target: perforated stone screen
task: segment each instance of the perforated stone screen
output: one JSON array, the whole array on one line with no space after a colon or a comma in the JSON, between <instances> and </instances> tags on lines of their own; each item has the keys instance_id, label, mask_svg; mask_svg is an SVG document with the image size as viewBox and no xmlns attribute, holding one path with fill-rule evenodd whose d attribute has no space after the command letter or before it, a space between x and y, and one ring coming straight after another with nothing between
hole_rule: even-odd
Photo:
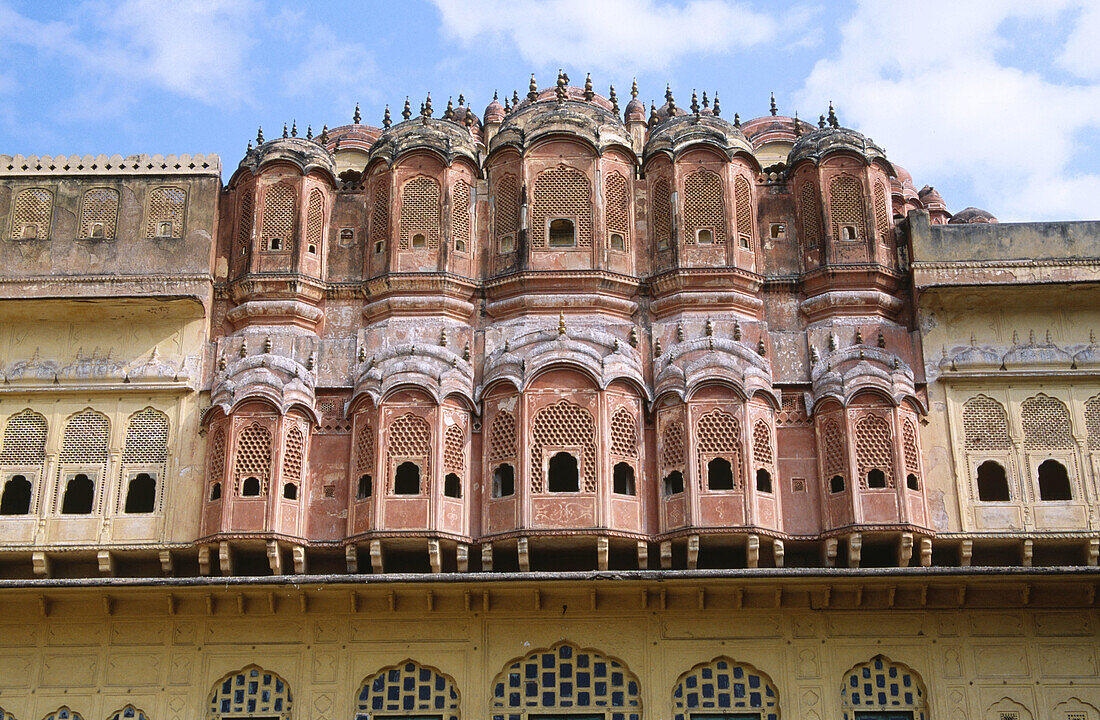
<instances>
[{"instance_id":1,"label":"perforated stone screen","mask_svg":"<svg viewBox=\"0 0 1100 720\"><path fill-rule=\"evenodd\" d=\"M890 428L886 420L876 415L866 415L857 422L855 428L855 445L856 459L861 487L867 488L867 473L874 469L882 471L886 477L887 487L894 487L893 455Z\"/></svg>"},{"instance_id":2,"label":"perforated stone screen","mask_svg":"<svg viewBox=\"0 0 1100 720\"><path fill-rule=\"evenodd\" d=\"M494 204L494 215L496 235L498 239L503 236L516 233L520 225L520 208L518 184L515 176L511 174L504 174L496 184Z\"/></svg>"},{"instance_id":3,"label":"perforated stone screen","mask_svg":"<svg viewBox=\"0 0 1100 720\"><path fill-rule=\"evenodd\" d=\"M21 192L16 196L12 214L11 239L20 239L29 237L44 238L49 237L51 222L53 193L43 188L32 188ZM29 224L34 226L33 234L24 230Z\"/></svg>"},{"instance_id":4,"label":"perforated stone screen","mask_svg":"<svg viewBox=\"0 0 1100 720\"><path fill-rule=\"evenodd\" d=\"M9 417L4 427L3 444L0 450L0 465L39 465L45 461L45 447L47 435L47 422L45 417L29 409L26 409Z\"/></svg>"},{"instance_id":5,"label":"perforated stone screen","mask_svg":"<svg viewBox=\"0 0 1100 720\"><path fill-rule=\"evenodd\" d=\"M210 699L209 707L211 720L219 720L223 718L250 717L274 717L285 719L290 717L292 697L289 685L280 676L257 667L253 666L225 678L216 685Z\"/></svg>"},{"instance_id":6,"label":"perforated stone screen","mask_svg":"<svg viewBox=\"0 0 1100 720\"><path fill-rule=\"evenodd\" d=\"M423 419L411 413L407 413L395 419L391 424L389 430L388 457L393 458L414 458L427 460L431 453L431 432L428 423Z\"/></svg>"},{"instance_id":7,"label":"perforated stone screen","mask_svg":"<svg viewBox=\"0 0 1100 720\"><path fill-rule=\"evenodd\" d=\"M887 194L884 184L880 181L876 181L874 188L874 197L876 228L880 241L886 243L890 230L890 220L887 201Z\"/></svg>"},{"instance_id":8,"label":"perforated stone screen","mask_svg":"<svg viewBox=\"0 0 1100 720\"><path fill-rule=\"evenodd\" d=\"M356 720L366 720L379 716L440 716L445 720L456 720L460 717L458 692L452 680L436 670L410 661L394 667L384 669L364 682L356 697Z\"/></svg>"},{"instance_id":9,"label":"perforated stone screen","mask_svg":"<svg viewBox=\"0 0 1100 720\"><path fill-rule=\"evenodd\" d=\"M253 190L249 188L243 191L240 203L240 212L237 238L238 250L241 255L246 254L250 246L254 222L254 207Z\"/></svg>"},{"instance_id":10,"label":"perforated stone screen","mask_svg":"<svg viewBox=\"0 0 1100 720\"><path fill-rule=\"evenodd\" d=\"M561 399L558 403L543 408L536 413L531 431L531 474L532 492L543 493L543 449L547 447L581 449L581 492L592 493L596 491L596 430L592 415L587 409Z\"/></svg>"},{"instance_id":11,"label":"perforated stone screen","mask_svg":"<svg viewBox=\"0 0 1100 720\"><path fill-rule=\"evenodd\" d=\"M592 243L592 201L589 181L585 174L576 168L561 165L543 171L537 176L534 185L531 235L533 248L547 248L549 244L548 235L549 219L560 217L572 219L575 223L576 248L589 248Z\"/></svg>"},{"instance_id":12,"label":"perforated stone screen","mask_svg":"<svg viewBox=\"0 0 1100 720\"><path fill-rule=\"evenodd\" d=\"M82 198L81 207L81 218L78 236L81 239L96 238L113 239L116 234L116 228L119 205L119 195L116 190L109 188L95 188L85 192Z\"/></svg>"},{"instance_id":13,"label":"perforated stone screen","mask_svg":"<svg viewBox=\"0 0 1100 720\"><path fill-rule=\"evenodd\" d=\"M739 422L735 416L720 409L714 409L701 416L696 422L695 433L698 472L700 489L706 489L707 480L706 475L707 458L712 456L725 458L730 461L734 473L733 489L740 490L743 486L743 456Z\"/></svg>"},{"instance_id":14,"label":"perforated stone screen","mask_svg":"<svg viewBox=\"0 0 1100 720\"><path fill-rule=\"evenodd\" d=\"M105 463L107 459L109 436L109 422L106 416L92 410L87 409L69 418L65 426L59 460L64 463L99 464Z\"/></svg>"},{"instance_id":15,"label":"perforated stone screen","mask_svg":"<svg viewBox=\"0 0 1100 720\"><path fill-rule=\"evenodd\" d=\"M906 471L919 474L920 470L920 463L916 428L912 420L906 419L903 425L903 452L905 460Z\"/></svg>"},{"instance_id":16,"label":"perforated stone screen","mask_svg":"<svg viewBox=\"0 0 1100 720\"><path fill-rule=\"evenodd\" d=\"M240 493L242 480L247 477L255 477L260 481L261 494L266 494L270 474L272 454L272 438L269 430L258 423L253 422L240 431L236 442L234 464L234 475L237 493Z\"/></svg>"},{"instance_id":17,"label":"perforated stone screen","mask_svg":"<svg viewBox=\"0 0 1100 720\"><path fill-rule=\"evenodd\" d=\"M778 692L769 678L752 666L734 662L725 658L719 658L708 663L697 666L680 677L673 691L673 720L690 720L693 711L701 710L738 717L740 711L752 711L759 720L779 720Z\"/></svg>"},{"instance_id":18,"label":"perforated stone screen","mask_svg":"<svg viewBox=\"0 0 1100 720\"><path fill-rule=\"evenodd\" d=\"M211 441L211 448L209 456L209 475L211 482L222 481L225 475L226 457L226 435L224 429L218 428L215 432Z\"/></svg>"},{"instance_id":19,"label":"perforated stone screen","mask_svg":"<svg viewBox=\"0 0 1100 720\"><path fill-rule=\"evenodd\" d=\"M356 441L356 472L360 475L366 473L373 473L375 464L375 437L373 427L368 423L361 426L358 433Z\"/></svg>"},{"instance_id":20,"label":"perforated stone screen","mask_svg":"<svg viewBox=\"0 0 1100 720\"><path fill-rule=\"evenodd\" d=\"M384 180L376 184L374 192L374 200L371 218L370 236L371 240L385 240L389 231L389 211L388 186Z\"/></svg>"},{"instance_id":21,"label":"perforated stone screen","mask_svg":"<svg viewBox=\"0 0 1100 720\"><path fill-rule=\"evenodd\" d=\"M758 465L772 466L774 459L772 448L770 427L766 421L762 419L758 419L754 424L753 435L753 450L754 462Z\"/></svg>"},{"instance_id":22,"label":"perforated stone screen","mask_svg":"<svg viewBox=\"0 0 1100 720\"><path fill-rule=\"evenodd\" d=\"M493 461L511 459L516 456L516 423L514 415L507 411L499 411L494 419L489 436L489 459Z\"/></svg>"},{"instance_id":23,"label":"perforated stone screen","mask_svg":"<svg viewBox=\"0 0 1100 720\"><path fill-rule=\"evenodd\" d=\"M415 235L424 235L426 248L438 248L440 233L440 185L436 179L423 175L419 175L405 182L402 188L402 201L400 215L400 250L407 250L413 247L412 241Z\"/></svg>"},{"instance_id":24,"label":"perforated stone screen","mask_svg":"<svg viewBox=\"0 0 1100 720\"><path fill-rule=\"evenodd\" d=\"M662 178L656 181L653 186L652 211L652 219L655 244L660 247L671 242L672 232L672 213L671 190L669 183L666 179Z\"/></svg>"},{"instance_id":25,"label":"perforated stone screen","mask_svg":"<svg viewBox=\"0 0 1100 720\"><path fill-rule=\"evenodd\" d=\"M1088 437L1088 446L1090 450L1100 450L1100 395L1096 395L1085 402L1085 411L1086 429Z\"/></svg>"},{"instance_id":26,"label":"perforated stone screen","mask_svg":"<svg viewBox=\"0 0 1100 720\"><path fill-rule=\"evenodd\" d=\"M708 228L713 232L713 244L724 244L727 236L725 207L722 178L716 174L706 170L699 170L687 176L684 181L683 215L684 219L684 244L695 244L697 229Z\"/></svg>"},{"instance_id":27,"label":"perforated stone screen","mask_svg":"<svg viewBox=\"0 0 1100 720\"><path fill-rule=\"evenodd\" d=\"M446 429L444 437L444 472L452 472L462 476L465 471L465 434L462 428L457 424L453 424Z\"/></svg>"},{"instance_id":28,"label":"perforated stone screen","mask_svg":"<svg viewBox=\"0 0 1100 720\"><path fill-rule=\"evenodd\" d=\"M1042 394L1024 400L1021 404L1021 417L1025 447L1033 449L1064 449L1073 447L1070 416L1068 409L1060 400Z\"/></svg>"},{"instance_id":29,"label":"perforated stone screen","mask_svg":"<svg viewBox=\"0 0 1100 720\"><path fill-rule=\"evenodd\" d=\"M619 233L623 238L623 246L612 248L618 250L629 250L630 232L628 186L627 180L618 172L612 171L605 181L605 211L607 231L610 239L610 233Z\"/></svg>"},{"instance_id":30,"label":"perforated stone screen","mask_svg":"<svg viewBox=\"0 0 1100 720\"><path fill-rule=\"evenodd\" d=\"M841 235L841 226L854 225L857 238L862 238L866 228L863 192L861 184L857 178L847 175L841 175L830 181L830 209L833 237L839 239Z\"/></svg>"},{"instance_id":31,"label":"perforated stone screen","mask_svg":"<svg viewBox=\"0 0 1100 720\"><path fill-rule=\"evenodd\" d=\"M452 192L452 212L451 227L455 243L455 249L461 251L468 252L470 248L471 234L471 193L469 184L460 179L454 184Z\"/></svg>"},{"instance_id":32,"label":"perforated stone screen","mask_svg":"<svg viewBox=\"0 0 1100 720\"><path fill-rule=\"evenodd\" d=\"M623 457L637 457L638 451L638 444L637 423L635 417L625 408L620 408L611 417L611 454Z\"/></svg>"},{"instance_id":33,"label":"perforated stone screen","mask_svg":"<svg viewBox=\"0 0 1100 720\"><path fill-rule=\"evenodd\" d=\"M323 193L319 189L313 188L310 193L307 210L305 239L306 237L307 246L312 245L318 252L322 245L325 215L325 210Z\"/></svg>"},{"instance_id":34,"label":"perforated stone screen","mask_svg":"<svg viewBox=\"0 0 1100 720\"><path fill-rule=\"evenodd\" d=\"M169 428L168 415L152 408L147 408L131 416L127 428L125 446L122 457L122 463L159 464L163 465L166 460Z\"/></svg>"},{"instance_id":35,"label":"perforated stone screen","mask_svg":"<svg viewBox=\"0 0 1100 720\"><path fill-rule=\"evenodd\" d=\"M795 393L783 393L781 401L781 407L777 415L777 422L779 426L788 427L800 427L812 425L812 421L807 412L805 402L801 394Z\"/></svg>"},{"instance_id":36,"label":"perforated stone screen","mask_svg":"<svg viewBox=\"0 0 1100 720\"><path fill-rule=\"evenodd\" d=\"M169 186L155 188L149 193L146 217L145 238L152 238L166 236L177 238L182 237L186 199L186 191L183 187ZM162 223L169 223L170 234L163 235Z\"/></svg>"},{"instance_id":37,"label":"perforated stone screen","mask_svg":"<svg viewBox=\"0 0 1100 720\"><path fill-rule=\"evenodd\" d=\"M305 440L302 431L296 426L291 426L287 432L283 454L283 463L282 478L284 482L301 482L304 461Z\"/></svg>"},{"instance_id":38,"label":"perforated stone screen","mask_svg":"<svg viewBox=\"0 0 1100 720\"><path fill-rule=\"evenodd\" d=\"M675 469L682 469L685 461L685 453L684 424L679 420L672 420L665 426L662 437L662 467L667 471Z\"/></svg>"},{"instance_id":39,"label":"perforated stone screen","mask_svg":"<svg viewBox=\"0 0 1100 720\"><path fill-rule=\"evenodd\" d=\"M963 410L963 424L965 439L965 449L970 450L1009 450L1011 446L1007 423L1007 415L1003 406L995 400L984 395L978 395L966 401Z\"/></svg>"},{"instance_id":40,"label":"perforated stone screen","mask_svg":"<svg viewBox=\"0 0 1100 720\"><path fill-rule=\"evenodd\" d=\"M753 246L754 231L752 197L749 181L742 175L738 175L735 180L735 194L736 230L744 246L751 250Z\"/></svg>"},{"instance_id":41,"label":"perforated stone screen","mask_svg":"<svg viewBox=\"0 0 1100 720\"><path fill-rule=\"evenodd\" d=\"M261 234L261 251L276 250L288 253L293 250L294 234L297 222L297 194L294 188L279 183L268 188L265 193ZM279 242L279 248L272 247L272 242L276 238Z\"/></svg>"},{"instance_id":42,"label":"perforated stone screen","mask_svg":"<svg viewBox=\"0 0 1100 720\"><path fill-rule=\"evenodd\" d=\"M846 456L841 429L838 423L833 420L827 420L822 427L822 444L824 451L824 468L827 475L831 476L838 473L843 474L847 467Z\"/></svg>"},{"instance_id":43,"label":"perforated stone screen","mask_svg":"<svg viewBox=\"0 0 1100 720\"><path fill-rule=\"evenodd\" d=\"M821 236L820 210L818 203L816 187L811 181L802 185L799 197L799 216L804 241L806 248L816 248L820 242Z\"/></svg>"},{"instance_id":44,"label":"perforated stone screen","mask_svg":"<svg viewBox=\"0 0 1100 720\"><path fill-rule=\"evenodd\" d=\"M887 711L908 710L912 712L914 720L927 720L926 699L923 684L918 675L908 668L879 656L870 662L856 667L846 675L841 687L842 706L844 710L844 720L854 720L861 711Z\"/></svg>"}]
</instances>

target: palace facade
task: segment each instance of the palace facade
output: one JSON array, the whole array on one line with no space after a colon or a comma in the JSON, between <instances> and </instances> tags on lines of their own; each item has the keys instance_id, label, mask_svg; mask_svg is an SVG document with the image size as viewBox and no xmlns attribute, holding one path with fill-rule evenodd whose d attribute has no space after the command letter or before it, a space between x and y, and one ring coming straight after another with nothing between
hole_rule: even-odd
<instances>
[{"instance_id":1,"label":"palace facade","mask_svg":"<svg viewBox=\"0 0 1100 720\"><path fill-rule=\"evenodd\" d=\"M375 128L362 123L256 138L225 185L217 156L0 157L0 718L24 720L296 718L558 720L860 719L1100 720L1097 564L1100 553L1100 222L1003 224L975 207L952 213L932 186L921 188L868 137L842 126L832 109L813 125L777 112L747 121L723 115L717 95L644 108L634 87L625 106L559 74L557 85L494 101L478 116L460 97L437 118L430 99Z\"/></svg>"}]
</instances>

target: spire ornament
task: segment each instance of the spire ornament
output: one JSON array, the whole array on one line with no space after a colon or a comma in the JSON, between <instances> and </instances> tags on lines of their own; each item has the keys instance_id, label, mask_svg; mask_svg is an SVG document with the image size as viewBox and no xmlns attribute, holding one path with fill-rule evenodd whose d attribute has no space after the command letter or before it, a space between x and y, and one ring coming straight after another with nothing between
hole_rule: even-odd
<instances>
[{"instance_id":1,"label":"spire ornament","mask_svg":"<svg viewBox=\"0 0 1100 720\"><path fill-rule=\"evenodd\" d=\"M704 89L702 96L702 106L704 110L709 109L709 105L710 105L708 97L706 92Z\"/></svg>"},{"instance_id":2,"label":"spire ornament","mask_svg":"<svg viewBox=\"0 0 1100 720\"><path fill-rule=\"evenodd\" d=\"M565 73L560 68L559 71L555 90L556 98L559 103L564 102L567 97L566 86L567 81Z\"/></svg>"},{"instance_id":3,"label":"spire ornament","mask_svg":"<svg viewBox=\"0 0 1100 720\"><path fill-rule=\"evenodd\" d=\"M651 129L657 126L658 120L658 116L657 118L655 103L651 101L650 115L649 117L648 124Z\"/></svg>"},{"instance_id":4,"label":"spire ornament","mask_svg":"<svg viewBox=\"0 0 1100 720\"><path fill-rule=\"evenodd\" d=\"M594 95L593 86L590 73L586 74L586 79L584 89L584 96L586 101L593 101Z\"/></svg>"},{"instance_id":5,"label":"spire ornament","mask_svg":"<svg viewBox=\"0 0 1100 720\"><path fill-rule=\"evenodd\" d=\"M327 144L328 140L329 141L327 123L323 127L322 132L319 137L319 141L322 145Z\"/></svg>"},{"instance_id":6,"label":"spire ornament","mask_svg":"<svg viewBox=\"0 0 1100 720\"><path fill-rule=\"evenodd\" d=\"M824 115L820 115L819 118L818 127L821 128L825 128L826 126L826 120Z\"/></svg>"},{"instance_id":7,"label":"spire ornament","mask_svg":"<svg viewBox=\"0 0 1100 720\"><path fill-rule=\"evenodd\" d=\"M833 103L830 101L829 105L828 114L828 123L830 127L835 128L839 128L840 126L837 116L834 109Z\"/></svg>"},{"instance_id":8,"label":"spire ornament","mask_svg":"<svg viewBox=\"0 0 1100 720\"><path fill-rule=\"evenodd\" d=\"M426 100L424 105L426 117L431 117L433 113L432 103L431 98L430 91L427 95Z\"/></svg>"},{"instance_id":9,"label":"spire ornament","mask_svg":"<svg viewBox=\"0 0 1100 720\"><path fill-rule=\"evenodd\" d=\"M773 116L777 116L777 107L774 92L772 92L770 96L770 114Z\"/></svg>"},{"instance_id":10,"label":"spire ornament","mask_svg":"<svg viewBox=\"0 0 1100 720\"><path fill-rule=\"evenodd\" d=\"M443 117L448 120L453 120L455 116L453 102L449 96L446 109L445 109Z\"/></svg>"},{"instance_id":11,"label":"spire ornament","mask_svg":"<svg viewBox=\"0 0 1100 720\"><path fill-rule=\"evenodd\" d=\"M691 108L693 114L697 116L700 115L700 107L696 91L693 89L692 95Z\"/></svg>"},{"instance_id":12,"label":"spire ornament","mask_svg":"<svg viewBox=\"0 0 1100 720\"><path fill-rule=\"evenodd\" d=\"M360 108L358 103L356 103L353 115L353 124L357 125L360 124L361 119Z\"/></svg>"},{"instance_id":13,"label":"spire ornament","mask_svg":"<svg viewBox=\"0 0 1100 720\"><path fill-rule=\"evenodd\" d=\"M613 112L617 115L621 112L618 103L617 96L615 90L614 85L610 85L609 99L612 104L612 108Z\"/></svg>"},{"instance_id":14,"label":"spire ornament","mask_svg":"<svg viewBox=\"0 0 1100 720\"><path fill-rule=\"evenodd\" d=\"M512 98L512 106L513 108L517 107L520 102L519 96L518 95L518 91L514 90Z\"/></svg>"},{"instance_id":15,"label":"spire ornament","mask_svg":"<svg viewBox=\"0 0 1100 720\"><path fill-rule=\"evenodd\" d=\"M411 110L409 98L407 95L404 105L402 113L403 120L409 120L411 116Z\"/></svg>"},{"instance_id":16,"label":"spire ornament","mask_svg":"<svg viewBox=\"0 0 1100 720\"><path fill-rule=\"evenodd\" d=\"M794 125L794 133L796 137L801 137L802 133L799 120L797 111L796 111L793 119Z\"/></svg>"},{"instance_id":17,"label":"spire ornament","mask_svg":"<svg viewBox=\"0 0 1100 720\"><path fill-rule=\"evenodd\" d=\"M292 122L291 136L296 138L298 133L296 125L296 120Z\"/></svg>"},{"instance_id":18,"label":"spire ornament","mask_svg":"<svg viewBox=\"0 0 1100 720\"><path fill-rule=\"evenodd\" d=\"M734 123L733 123L735 127L739 128L741 127L740 122L739 113L735 113L734 118Z\"/></svg>"},{"instance_id":19,"label":"spire ornament","mask_svg":"<svg viewBox=\"0 0 1100 720\"><path fill-rule=\"evenodd\" d=\"M383 128L387 129L391 127L392 123L391 115L390 110L388 105L386 104L382 123Z\"/></svg>"},{"instance_id":20,"label":"spire ornament","mask_svg":"<svg viewBox=\"0 0 1100 720\"><path fill-rule=\"evenodd\" d=\"M527 95L527 99L532 102L537 101L538 93L538 88L534 72L532 73L529 85L529 91Z\"/></svg>"},{"instance_id":21,"label":"spire ornament","mask_svg":"<svg viewBox=\"0 0 1100 720\"><path fill-rule=\"evenodd\" d=\"M558 330L558 336L566 336L566 325L563 311L560 311L559 315Z\"/></svg>"},{"instance_id":22,"label":"spire ornament","mask_svg":"<svg viewBox=\"0 0 1100 720\"><path fill-rule=\"evenodd\" d=\"M307 140L311 140L313 137L311 126L312 125L307 125L307 129L306 138Z\"/></svg>"},{"instance_id":23,"label":"spire ornament","mask_svg":"<svg viewBox=\"0 0 1100 720\"><path fill-rule=\"evenodd\" d=\"M719 99L717 91L716 90L714 94L713 113L714 116L720 116L720 112Z\"/></svg>"},{"instance_id":24,"label":"spire ornament","mask_svg":"<svg viewBox=\"0 0 1100 720\"><path fill-rule=\"evenodd\" d=\"M264 139L262 127L261 125L258 129L256 141L258 146L264 144Z\"/></svg>"},{"instance_id":25,"label":"spire ornament","mask_svg":"<svg viewBox=\"0 0 1100 720\"><path fill-rule=\"evenodd\" d=\"M631 95L632 99L636 99L638 96L638 88L636 78L633 78L632 84Z\"/></svg>"},{"instance_id":26,"label":"spire ornament","mask_svg":"<svg viewBox=\"0 0 1100 720\"><path fill-rule=\"evenodd\" d=\"M286 123L284 123L282 135L282 139L283 137L285 139L289 137L288 129Z\"/></svg>"}]
</instances>

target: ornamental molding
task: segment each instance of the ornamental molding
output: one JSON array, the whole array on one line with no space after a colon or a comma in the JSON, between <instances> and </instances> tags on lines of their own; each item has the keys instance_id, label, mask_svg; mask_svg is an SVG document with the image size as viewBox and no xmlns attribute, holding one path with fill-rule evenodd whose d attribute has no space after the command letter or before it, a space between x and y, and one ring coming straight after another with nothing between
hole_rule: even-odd
<instances>
[{"instance_id":1,"label":"ornamental molding","mask_svg":"<svg viewBox=\"0 0 1100 720\"><path fill-rule=\"evenodd\" d=\"M49 156L0 155L0 177L16 176L71 175L197 175L221 177L221 160L216 154L149 155L141 154L123 157L119 155Z\"/></svg>"}]
</instances>

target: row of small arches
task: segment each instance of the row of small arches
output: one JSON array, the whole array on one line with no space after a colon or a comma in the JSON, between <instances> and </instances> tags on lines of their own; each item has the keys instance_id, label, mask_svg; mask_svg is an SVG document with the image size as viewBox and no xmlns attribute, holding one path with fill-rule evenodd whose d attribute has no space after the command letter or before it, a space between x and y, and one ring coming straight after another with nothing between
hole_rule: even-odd
<instances>
[{"instance_id":1,"label":"row of small arches","mask_svg":"<svg viewBox=\"0 0 1100 720\"><path fill-rule=\"evenodd\" d=\"M16 196L13 207L10 238L14 240L37 240L50 238L55 193L46 188L37 187L24 190ZM144 231L144 238L177 238L182 236L187 190L179 186L162 186L154 188L149 192L146 203ZM84 191L80 203L80 224L77 238L84 240L110 240L116 238L120 192L112 187L95 187Z\"/></svg>"},{"instance_id":2,"label":"row of small arches","mask_svg":"<svg viewBox=\"0 0 1100 720\"><path fill-rule=\"evenodd\" d=\"M85 473L78 473L68 478L65 483L58 512L63 515L86 515L94 512L95 481ZM154 512L157 498L157 479L155 473L141 472L128 479L122 510L123 514L146 514ZM6 479L0 492L0 516L22 516L31 513L33 491L33 484L24 474L14 474Z\"/></svg>"}]
</instances>

